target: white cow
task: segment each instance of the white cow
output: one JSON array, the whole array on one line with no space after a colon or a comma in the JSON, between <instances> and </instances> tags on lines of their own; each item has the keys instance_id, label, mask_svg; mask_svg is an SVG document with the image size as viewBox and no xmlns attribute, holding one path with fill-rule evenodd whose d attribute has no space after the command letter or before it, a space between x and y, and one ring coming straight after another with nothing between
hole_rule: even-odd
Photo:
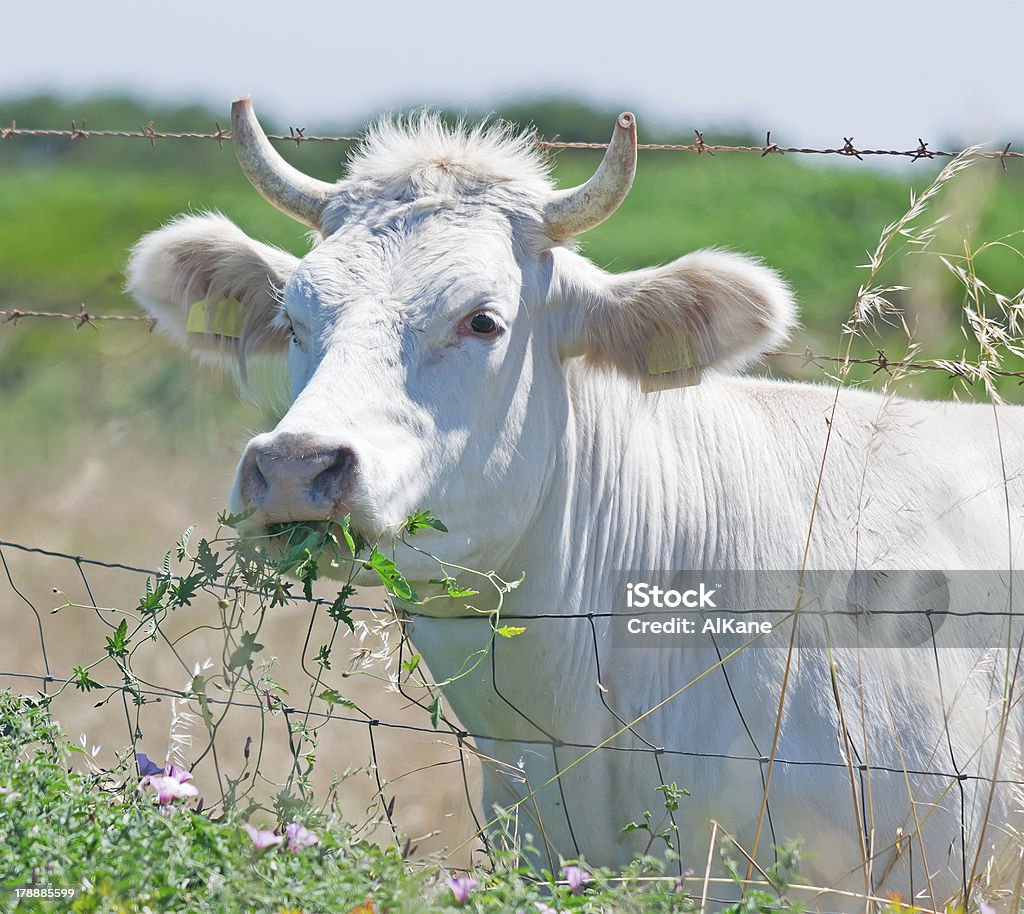
<instances>
[{"instance_id":1,"label":"white cow","mask_svg":"<svg viewBox=\"0 0 1024 914\"><path fill-rule=\"evenodd\" d=\"M530 139L501 128L449 129L431 116L372 127L341 181L330 185L302 175L277 156L244 98L233 109L234 140L244 172L267 200L319 233L302 259L251 239L221 215L184 216L139 241L129 265L129 288L166 333L203 357L276 352L287 358L294 402L275 430L250 440L231 495L232 511L255 508L250 525L350 517L367 539L387 544L410 512L429 506L452 532L421 534L415 543L451 562L525 580L505 604L527 631L495 645L495 656L449 686L445 696L484 754L507 766L485 774L483 808L537 794L518 809L547 851L617 867L646 843L620 827L659 804L658 785L674 781L691 792L676 814L683 864L702 867L712 818L768 863L773 841L804 838L804 874L817 884L942 899L1006 840L1014 804L1012 785L997 784L983 831L991 780L1019 778L1020 707L1003 716L1003 661L972 646L861 650L789 651L789 633L720 663L713 644L641 649L618 638L617 571L631 569L790 569L808 568L1000 569L1024 559L1024 408L900 400L844 389L833 415L834 387L739 377L734 372L783 340L796 320L791 292L777 275L751 258L716 250L693 252L667 265L624 274L607 274L576 253L572 238L607 218L627 194L636 165L635 121L622 114L601 167L581 188L555 191ZM490 622L456 599L414 608L413 641L438 679L454 676L490 636ZM398 563L423 592L438 573L435 562L399 545ZM674 694L623 735L609 737ZM773 756L765 815L760 800ZM787 691L776 735L783 678Z\"/></svg>"}]
</instances>

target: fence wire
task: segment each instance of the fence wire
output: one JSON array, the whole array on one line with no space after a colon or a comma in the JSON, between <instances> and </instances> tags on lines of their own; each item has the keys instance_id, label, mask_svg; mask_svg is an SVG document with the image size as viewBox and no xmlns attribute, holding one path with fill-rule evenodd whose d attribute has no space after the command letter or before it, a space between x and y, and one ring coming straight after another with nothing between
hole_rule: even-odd
<instances>
[{"instance_id":1,"label":"fence wire","mask_svg":"<svg viewBox=\"0 0 1024 914\"><path fill-rule=\"evenodd\" d=\"M884 349L878 348L874 357L839 356L817 353L807 348L802 351L769 350L764 353L766 357L798 361L805 367L811 365L822 368L856 365L872 367L876 373L883 372L889 375L896 373L937 372L950 378L972 383L981 376L977 365L965 359L910 359L889 357ZM105 314L89 311L83 303L77 312L44 311L14 308L0 309L0 325L15 325L20 321L28 319L51 319L69 322L79 329L85 326L96 327L96 322L112 321L143 326L152 332L159 324L156 318L139 314ZM985 366L984 373L990 377L1016 379L1020 385L1024 385L1024 371Z\"/></svg>"},{"instance_id":2,"label":"fence wire","mask_svg":"<svg viewBox=\"0 0 1024 914\"><path fill-rule=\"evenodd\" d=\"M820 769L852 774L857 780L864 844L881 860L887 848L878 848L867 805L871 777L940 779L945 785L940 797L954 797L962 825L957 856L964 892L970 884L967 785L1024 789L1022 776L987 775L972 769L972 758L958 758L948 731L948 763L921 768L862 758L850 736L844 742L851 757L833 759L788 757L760 744L730 678L730 658L715 643L720 661L709 669L722 675L729 703L747 735L751 749L745 752L658 745L643 735L629 715L617 712L608 701L602 684L604 660L596 623L615 614L590 612L576 616L542 612L523 615L502 613L501 621L525 624L550 623L552 637L562 637L560 626L569 626L566 639L589 646L597 676L593 685L615 735L596 743L565 739L547 730L531 716L536 709L518 707L499 684L511 673L502 660L508 647L500 637L490 639L488 682L496 697L535 729L537 735L516 738L465 729L437 703L429 704L410 688L412 675L391 677L392 687L410 707L422 709L422 723L387 719L347 697L323 710L291 701L280 691L268 687L245 698L233 692L223 697L195 688L199 669L183 656L187 639L195 657L211 650L203 632L211 626L201 623L172 639L155 623L152 638L159 641L190 684L185 689L133 674L133 682L93 681L84 692L99 699L94 707L107 707L117 696L132 750L153 749L154 739L142 731L140 711L149 701L187 702L194 714L222 721L231 709L259 712L261 733L252 749L257 758L253 784L271 737L272 717L283 716L289 746L298 764L305 725L311 720L337 727L355 727L365 732L369 749L366 766L374 778L375 808L396 842L410 854L413 840L404 836L393 814L405 772L390 780L383 772L395 763L381 753L380 733L389 734L391 751L402 757L395 737L414 736L436 742L454 757L471 832L457 849L476 839L488 853L488 821L474 797L473 767L494 763L478 748L481 744L527 746L549 754L571 841L579 855L578 830L573 821L580 811L562 788L564 775L581 761L598 752L643 756L653 763L651 791L671 782L662 765L666 759L687 759L708 765L740 764L755 767L764 790L769 766ZM30 592L43 579L61 583L52 590L69 604L69 579L80 583L93 613L92 631L97 637L114 629L93 577L100 570L126 576L151 595L154 581L185 580L160 569L104 560L0 539L0 562L11 597L27 611L43 668L0 671L0 682L18 688L28 685L45 694L83 682L78 668L73 672L54 666L46 621L52 611ZM311 614L300 656L302 669L315 683L311 696L323 683L323 675L307 668L313 653L312 634L317 611L331 607L331 599L286 594L277 611L301 608ZM384 612L402 630L397 655L398 670L407 669L413 649L405 637L409 616L394 611L389 604L347 603L347 609L373 626ZM226 795L222 778L231 781L217 757L218 729L207 724L209 745L191 753L190 766L198 766L209 753L217 769L217 781ZM670 810L666 834L672 834L677 855L678 880L689 878L681 852L676 814ZM200 588L208 600L223 601L232 589L242 600L252 589L220 584ZM776 834L771 798L766 799L767 827L774 847L783 836ZM933 625L930 646L940 684L944 673ZM7 557L17 554L33 563L32 570L16 572ZM34 563L57 562L67 569L67 574L34 568ZM1012 683L1007 708L1016 708L1023 698ZM86 626L78 627L77 644L87 643ZM631 745L618 745L617 737L627 733L634 738ZM561 754L583 754L567 765ZM352 747L352 739L340 738L334 745ZM904 839L911 847L915 836L910 830ZM245 748L247 770L251 737ZM1008 610L1000 614L1010 620L1015 615ZM407 758L409 772L418 767ZM13 629L28 631L15 622Z\"/></svg>"},{"instance_id":3,"label":"fence wire","mask_svg":"<svg viewBox=\"0 0 1024 914\"><path fill-rule=\"evenodd\" d=\"M733 145L709 143L705 139L702 131L695 129L693 143L637 144L640 151L663 151L715 155L719 153L755 153L762 157L790 154L855 158L888 157L908 158L912 161L960 157L999 160L1005 168L1006 159L1024 158L1024 152L1011 151L1013 143L1009 142L1000 150L932 150L928 142L920 138L914 148L859 148L854 143L854 137L844 137L841 144L822 148L787 146L772 141L772 131L767 131L763 145ZM135 130L89 129L84 121L80 127L74 120L69 128L25 128L12 121L8 127L0 128L0 140L36 137L66 139L73 142L90 138L146 140L152 145L164 140L196 140L215 141L221 146L231 139L231 132L215 122L215 131L170 132L157 130L152 120ZM363 140L359 136L306 134L306 128L290 127L287 134L267 134L269 140L294 144L298 147L307 142L357 144ZM580 150L602 150L607 148L607 143L542 138L538 136L535 143L543 150L573 149Z\"/></svg>"}]
</instances>

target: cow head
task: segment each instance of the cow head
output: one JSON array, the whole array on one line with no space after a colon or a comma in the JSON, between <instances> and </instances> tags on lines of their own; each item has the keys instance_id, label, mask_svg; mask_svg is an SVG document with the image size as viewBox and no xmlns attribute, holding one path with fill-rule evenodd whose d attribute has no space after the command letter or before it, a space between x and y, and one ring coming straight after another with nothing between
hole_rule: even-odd
<instances>
[{"instance_id":1,"label":"cow head","mask_svg":"<svg viewBox=\"0 0 1024 914\"><path fill-rule=\"evenodd\" d=\"M321 183L296 171L273 150L244 98L233 107L233 140L244 172L268 201L317 231L312 249L301 259L250 238L220 215L185 216L140 240L131 257L128 287L166 333L206 360L245 359L257 354L277 354L288 363L292 404L274 431L253 437L242 456L231 495L231 511L253 510L248 526L352 517L352 525L371 541L388 539L416 509L431 508L453 531L436 545L446 559L479 567L501 567L544 503L573 413L572 376L580 370L622 374L644 390L695 383L703 369L739 367L781 339L794 317L789 293L775 274L747 258L716 251L693 252L669 265L613 276L576 254L571 239L609 216L628 193L636 163L636 128L632 114L620 115L602 165L586 185L555 191L532 139L501 126L450 129L431 116L375 126L352 157L347 177L336 184Z\"/></svg>"}]
</instances>

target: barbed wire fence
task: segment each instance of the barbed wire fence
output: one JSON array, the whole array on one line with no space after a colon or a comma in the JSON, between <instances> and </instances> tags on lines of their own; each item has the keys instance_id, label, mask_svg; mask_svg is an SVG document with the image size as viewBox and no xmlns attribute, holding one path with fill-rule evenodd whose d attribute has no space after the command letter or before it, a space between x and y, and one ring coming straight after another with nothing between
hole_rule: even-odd
<instances>
[{"instance_id":1,"label":"barbed wire fence","mask_svg":"<svg viewBox=\"0 0 1024 914\"><path fill-rule=\"evenodd\" d=\"M844 137L841 145L820 148L787 146L772 141L770 130L766 132L765 143L761 145L734 145L707 143L702 131L694 129L694 143L682 144L638 144L639 151L665 151L715 155L719 153L756 153L763 157L788 154L822 156L838 156L860 159L879 157L907 158L913 161L963 157L999 160L1005 169L1006 160L1024 158L1024 152L1012 151L1012 141L999 150L950 151L929 149L930 144L919 137L916 147L902 149L858 148L854 143L854 137ZM88 129L84 121L80 128L74 120L69 128L22 128L12 121L8 127L0 129L0 140L37 137L66 139L72 142L91 138L147 140L151 145L164 140L198 140L215 141L221 146L231 139L231 132L215 123L215 131L167 132L156 130L153 120L135 130ZM328 143L359 144L360 136L307 134L305 128L290 127L288 134L267 134L268 139L300 146L304 143ZM542 149L604 150L608 143L538 138L535 143Z\"/></svg>"},{"instance_id":2,"label":"barbed wire fence","mask_svg":"<svg viewBox=\"0 0 1024 914\"><path fill-rule=\"evenodd\" d=\"M938 159L971 159L999 161L1004 171L1008 160L1024 159L1024 152L1012 150L1013 142L1008 142L1000 149L933 150L921 137L914 148L857 148L852 137L844 137L841 145L820 148L787 146L772 141L772 131L767 131L764 145L731 145L710 143L705 140L703 131L695 129L693 144L638 144L638 150L645 152L678 152L715 155L719 153L756 153L762 158L772 155L838 156L859 159L883 157L906 158L914 162ZM213 131L164 131L156 129L152 119L135 130L113 129L92 129L73 120L70 127L25 128L13 121L0 130L0 141L21 138L65 139L72 143L92 138L148 141L153 146L158 141L214 141L221 147L231 140L231 132L215 122ZM841 364L870 366L879 371L904 370L941 372L964 381L973 381L976 375L967 359L939 359L931 360L890 358L882 348L875 357L839 357L806 350L799 352L775 351L765 353L770 357L799 360L805 365ZM100 313L91 310L82 302L75 312L12 307L0 309L0 323L15 324L24 319L51 319L68 321L78 328L104 321L139 323L153 330L156 325L155 319L144 315ZM288 127L288 133L266 134L269 140L300 147L305 143L335 143L357 145L363 140L360 136L309 134L304 127ZM535 143L543 150L605 150L608 143L543 138L538 135ZM987 371L992 377L1013 378L1024 384L1024 371L994 368Z\"/></svg>"},{"instance_id":3,"label":"barbed wire fence","mask_svg":"<svg viewBox=\"0 0 1024 914\"><path fill-rule=\"evenodd\" d=\"M806 348L802 351L770 350L764 353L765 357L798 361L805 367L812 365L818 367L856 365L871 367L877 372L935 372L969 383L977 379L976 367L967 358L951 359L947 358L928 360L916 358L889 357L885 349L877 349L875 357L862 357L821 354ZM155 318L143 315L97 313L89 310L82 304L77 312L42 311L16 308L0 309L0 324L14 324L27 319L50 319L69 322L79 329L85 326L96 327L97 322L112 321L133 324L153 331L159 323ZM986 370L991 377L1015 379L1024 386L1024 370L992 368Z\"/></svg>"},{"instance_id":4,"label":"barbed wire fence","mask_svg":"<svg viewBox=\"0 0 1024 914\"><path fill-rule=\"evenodd\" d=\"M957 754L950 739L946 757L922 769L861 758L847 735L843 753L832 760L783 756L754 736L758 728L749 720L730 678L730 654L720 651L718 663L702 673L720 675L730 704L750 744L744 752L656 744L644 735L634 714L616 709L603 688L601 671L608 665L598 630L609 614L591 613L569 618L559 613L501 614L503 623L571 625L577 644L587 644L594 672L594 696L606 713L608 738L597 742L566 741L537 723L532 709L517 707L498 684L508 680L501 667L507 642L491 635L484 660L495 696L536 732L534 736L512 740L499 734L466 730L444 708L438 683L414 680L422 670L406 632L410 619L386 602L375 605L346 600L330 634L328 654L314 652L314 621L338 606L334 600L289 592L277 596L278 607L311 613L298 658L310 685L309 702L296 702L268 675L253 677L251 661L261 653L237 638L219 645L207 620L171 637L155 622L147 637L188 685L176 687L138 675L120 682L92 680L89 667L63 668L50 660L58 653L48 643L47 627L53 613L22 579L57 581L62 610L91 608L94 633L108 639L118 628L109 617L128 616L103 600L95 575L101 570L139 583L148 598L163 584L179 588L188 575L63 552L37 544L0 538L0 559L9 599L25 612L38 645L38 658L0 674L0 681L32 686L45 695L58 690L94 698L105 708L118 698L132 751L152 748L140 711L150 702L183 702L206 729L208 745L191 753L190 766L213 762L220 804L238 803L241 774L231 776L217 755L220 723L234 708L258 715L257 736L245 744L242 772L253 786L275 733L288 747L290 785L316 730L309 722L362 731L369 747L365 768L373 780L375 813L407 855L413 856L415 840L401 830L394 814L403 778L418 767L414 760L389 779L380 734L412 735L439 745L447 757L436 763L457 765L465 816L472 826L450 854L476 841L487 852L491 811L481 809L475 793L479 767L491 764L513 779L525 777L483 754L480 743L526 745L548 754L555 775L548 784L526 784L527 800L541 789L559 790L567 832L578 854L578 796L569 792L567 775L588 759L604 753L625 753L649 761L652 793L672 780L669 766L688 759L702 765L740 765L755 770L764 790L767 827L773 845L784 836L777 834L768 789L772 767L828 770L850 778L860 799L861 839L879 860L891 848L914 857L913 831L881 848L871 828L867 800L871 778L916 778L941 780L935 802L951 801L967 823L972 785L981 790L1004 785L1024 790L1021 774L982 773L976 759ZM347 695L342 686L324 688L335 638L356 640L351 653L363 670L377 664L377 676L418 714L418 720L389 720ZM778 146L768 133L763 146L710 145L697 130L694 144L640 145L641 150L674 152L827 155L851 157L898 156L915 161L959 156L957 152L930 150L922 139L914 149L858 149L850 137L837 147L818 149ZM807 350L768 353L823 368L860 364L881 373L936 372L968 383L977 377L969 360L890 358L883 348L872 358L822 354ZM45 136L80 141L95 137L157 141L200 140L222 143L231 136L217 124L215 132L165 133L148 124L135 131L91 130L73 123L70 129L26 129L13 124L0 130L0 140ZM62 321L78 329L116 321L153 331L156 322L142 315L101 313L81 304L77 310L49 311L8 307L0 312L0 324L13 329L22 321ZM226 599L243 608L253 590L211 574L181 608L203 598L210 618L217 619ZM680 845L680 815L668 808L664 839L676 852L674 879L688 891L707 890L710 873L690 873ZM195 663L211 653L226 656L222 694L214 694L203 685L210 674ZM962 826L956 856L965 893L974 880L971 840ZM307 135L301 128L269 137L279 142L359 142L359 137ZM1000 161L1024 158L1007 144L1001 151L969 151L968 157ZM607 144L537 139L545 149L604 149ZM928 646L939 683L944 679L934 628ZM987 374L1024 383L1024 371L988 367ZM225 630L257 636L262 627L262 605L254 631L237 621ZM78 604L65 597L71 580L84 590L85 600ZM1016 679L1009 684L1008 708L1019 708ZM383 648L366 648L360 637L384 639ZM231 670L230 657L244 655L246 662ZM386 635L394 627L399 633L397 644L388 643ZM99 661L117 666L117 658L108 651ZM824 886L794 889L825 894ZM1008 624L1018 617L1009 608L1004 615ZM690 682L665 700L680 698ZM245 698L236 694L249 676ZM165 604L153 612L171 614Z\"/></svg>"}]
</instances>

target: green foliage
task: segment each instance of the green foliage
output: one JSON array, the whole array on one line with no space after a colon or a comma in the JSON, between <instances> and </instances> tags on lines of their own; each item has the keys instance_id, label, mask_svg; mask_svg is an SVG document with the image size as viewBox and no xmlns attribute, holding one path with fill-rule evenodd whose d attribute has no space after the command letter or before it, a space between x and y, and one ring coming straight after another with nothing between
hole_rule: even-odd
<instances>
[{"instance_id":1,"label":"green foliage","mask_svg":"<svg viewBox=\"0 0 1024 914\"><path fill-rule=\"evenodd\" d=\"M644 810L639 821L632 821L621 828L623 835L635 832L647 834L647 843L643 854L648 854L655 845L663 843L669 852L675 847L678 828L673 815L679 808L681 798L690 796L688 791L674 783L667 785L661 785L656 789L661 793L664 812L656 823L651 810Z\"/></svg>"},{"instance_id":2,"label":"green foliage","mask_svg":"<svg viewBox=\"0 0 1024 914\"><path fill-rule=\"evenodd\" d=\"M497 628L495 630L498 635L505 638L511 638L523 633L526 631L526 627L518 626L505 625Z\"/></svg>"},{"instance_id":3,"label":"green foliage","mask_svg":"<svg viewBox=\"0 0 1024 914\"><path fill-rule=\"evenodd\" d=\"M21 901L19 910L93 912L153 910L157 911L234 912L296 908L347 912L372 894L381 910L402 909L402 898L420 889L425 880L406 869L397 848L381 848L356 838L342 822L305 808L306 823L320 834L321 844L291 854L285 847L256 852L236 816L209 817L193 809L175 806L164 816L148 791L140 791L129 756L114 770L82 775L67 766L74 750L40 702L0 693L0 785L7 789L0 797L0 871L3 887L0 904L11 910L17 889L37 885L78 890L74 901Z\"/></svg>"},{"instance_id":4,"label":"green foliage","mask_svg":"<svg viewBox=\"0 0 1024 914\"><path fill-rule=\"evenodd\" d=\"M355 589L348 584L339 591L335 600L328 609L328 614L331 619L335 621L344 622L351 632L355 630L354 623L351 613L348 607L348 601L355 593Z\"/></svg>"},{"instance_id":5,"label":"green foliage","mask_svg":"<svg viewBox=\"0 0 1024 914\"><path fill-rule=\"evenodd\" d=\"M405 577L398 569L395 562L382 554L374 547L365 567L376 572L382 584L392 593L405 602L414 602L418 599L412 586Z\"/></svg>"},{"instance_id":6,"label":"green foliage","mask_svg":"<svg viewBox=\"0 0 1024 914\"><path fill-rule=\"evenodd\" d=\"M573 912L577 914L662 914L697 911L699 903L665 872L666 860L642 856L622 876L577 863L582 878L574 888L567 869L537 873L525 861L534 851L531 838L499 844L493 851L491 868L474 872L475 885L464 903L457 901L443 869L429 863L409 866L397 844L381 847L364 839L336 814L284 793L275 804L279 822L301 822L320 839L317 844L292 850L286 842L259 851L242 826L246 817L236 810L204 810L197 802L157 805L153 793L140 784L130 753L110 770L80 773L70 763L79 753L51 718L45 701L0 692L0 910L98 912L190 911L199 914L241 914L252 911L289 912L337 911L394 914L465 911L496 914L517 910ZM770 891L756 891L729 911L746 914L798 909L783 902L787 882L794 876L796 850L786 850L771 874ZM74 899L16 899L18 889L75 890ZM506 814L501 819L507 836L513 829L513 818Z\"/></svg>"},{"instance_id":7,"label":"green foliage","mask_svg":"<svg viewBox=\"0 0 1024 914\"><path fill-rule=\"evenodd\" d=\"M170 581L166 579L159 582L154 589L150 580L147 580L146 591L145 595L139 600L138 611L143 615L152 615L164 608L161 602L170 585Z\"/></svg>"},{"instance_id":8,"label":"green foliage","mask_svg":"<svg viewBox=\"0 0 1024 914\"><path fill-rule=\"evenodd\" d=\"M324 689L318 696L327 705L329 710L337 706L348 708L356 708L354 702L344 698L335 689Z\"/></svg>"},{"instance_id":9,"label":"green foliage","mask_svg":"<svg viewBox=\"0 0 1024 914\"><path fill-rule=\"evenodd\" d=\"M122 692L131 696L135 711L130 722L136 745L141 738L141 708L153 699L140 685L135 669L138 653L168 640L163 628L179 607L203 598L215 601L219 612L220 662L195 669L180 701L188 701L205 728L208 741L198 758L212 754L218 784L206 794L210 800L218 794L226 812L254 807L251 797L259 774L246 770L234 777L221 769L214 746L236 695L243 692L261 696L270 715L285 712L284 690L271 674L275 659L264 657L260 635L267 613L288 602L305 602L313 617L322 607L333 624L327 641L315 649L306 641L302 666L311 679L304 707L287 709L292 766L281 800L311 800L310 777L319 730L329 722L335 707L356 707L340 690L345 672L332 681L337 658L334 650L342 634L357 630L348 601L355 595L355 578L370 572L393 600L410 603L422 602L392 557L367 544L346 516L341 522L276 524L260 537L237 539L221 526L212 537L196 537L190 526L165 558L161 574L148 578L134 611L105 610L123 616L105 635L102 654L90 664L76 666L67 681L48 700L55 700L64 689L105 693L98 707ZM482 579L493 607L476 610L491 621L494 637L513 637L523 629L499 624L503 595L515 586L491 572L482 573L448 564L411 546L437 563L444 591L426 599L464 599L481 591L460 585L452 572ZM442 693L447 682L427 683L417 655L401 664L403 688L421 692L433 727L437 730L442 718ZM446 526L428 510L413 514L401 532L401 542L427 527L441 534ZM312 593L320 569L327 568L343 582L334 600L321 600ZM467 675L487 654L483 649L472 656L454 679ZM66 598L56 612L81 607ZM293 593L291 577L302 581L301 596ZM218 522L240 522L240 518L221 515ZM267 732L262 728L259 755Z\"/></svg>"},{"instance_id":10,"label":"green foliage","mask_svg":"<svg viewBox=\"0 0 1024 914\"><path fill-rule=\"evenodd\" d=\"M102 689L102 685L91 678L87 669L80 665L73 667L72 682L76 689L85 692Z\"/></svg>"},{"instance_id":11,"label":"green foliage","mask_svg":"<svg viewBox=\"0 0 1024 914\"><path fill-rule=\"evenodd\" d=\"M122 619L112 635L106 638L107 646L107 654L112 658L123 658L127 656L127 647L131 640L127 636L127 619Z\"/></svg>"},{"instance_id":12,"label":"green foliage","mask_svg":"<svg viewBox=\"0 0 1024 914\"><path fill-rule=\"evenodd\" d=\"M479 591L462 587L455 578L447 576L443 578L433 579L429 582L438 585L444 588L446 595L452 598L464 598L476 595Z\"/></svg>"},{"instance_id":13,"label":"green foliage","mask_svg":"<svg viewBox=\"0 0 1024 914\"><path fill-rule=\"evenodd\" d=\"M404 527L405 531L408 535L413 535L423 529L430 528L443 533L448 532L448 528L428 510L421 510L413 514L408 517Z\"/></svg>"},{"instance_id":14,"label":"green foliage","mask_svg":"<svg viewBox=\"0 0 1024 914\"><path fill-rule=\"evenodd\" d=\"M762 871L767 886L750 888L744 895L741 901L724 909L724 914L766 914L770 912L788 912L800 914L806 906L789 898L790 885L800 881L797 872L800 854L799 843L776 848L777 860L772 866ZM722 842L720 853L726 867L737 884L742 885L745 877L744 869L733 856L732 842L727 839Z\"/></svg>"}]
</instances>

